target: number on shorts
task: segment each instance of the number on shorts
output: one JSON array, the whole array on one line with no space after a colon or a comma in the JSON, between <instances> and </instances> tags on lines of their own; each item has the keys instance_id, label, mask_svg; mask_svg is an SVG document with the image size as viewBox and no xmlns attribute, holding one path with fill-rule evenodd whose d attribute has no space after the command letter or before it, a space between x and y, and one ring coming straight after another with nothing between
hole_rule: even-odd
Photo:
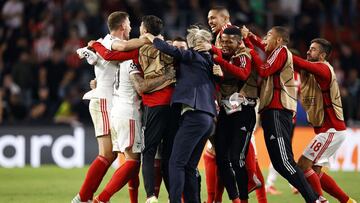
<instances>
[{"instance_id":1,"label":"number on shorts","mask_svg":"<svg viewBox=\"0 0 360 203\"><path fill-rule=\"evenodd\" d=\"M313 144L312 144L310 148L311 148L316 152L319 150L322 145L322 143L317 141L316 139Z\"/></svg>"}]
</instances>

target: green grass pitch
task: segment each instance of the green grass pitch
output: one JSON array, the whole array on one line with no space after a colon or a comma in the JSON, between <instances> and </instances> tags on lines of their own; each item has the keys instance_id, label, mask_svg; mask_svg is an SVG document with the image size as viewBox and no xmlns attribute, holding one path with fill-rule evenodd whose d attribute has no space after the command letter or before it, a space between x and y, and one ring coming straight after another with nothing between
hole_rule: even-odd
<instances>
[{"instance_id":1,"label":"green grass pitch","mask_svg":"<svg viewBox=\"0 0 360 203\"><path fill-rule=\"evenodd\" d=\"M71 169L63 169L53 166L45 166L40 168L18 168L10 169L0 168L0 203L10 202L19 203L69 203L73 197L78 191L84 178L87 168ZM359 172L330 172L330 175L333 176L340 186L352 197L360 202L360 176ZM272 202L277 203L281 202L288 203L304 202L300 195L293 195L286 181L282 178L278 178L276 184L279 190L283 191L283 195L275 196L268 195L268 202ZM112 203L125 203L129 202L127 186L112 197ZM166 191L162 183L159 201L161 203L167 203ZM205 177L202 170L202 201L206 201L206 194ZM142 183L140 183L139 194L139 203L145 202L145 193ZM110 169L96 194L102 189L113 173L114 169ZM225 191L223 198L223 203L230 202ZM255 194L251 194L249 202L256 202ZM326 194L325 197L331 202L338 202ZM262 172L266 175L266 170Z\"/></svg>"}]
</instances>

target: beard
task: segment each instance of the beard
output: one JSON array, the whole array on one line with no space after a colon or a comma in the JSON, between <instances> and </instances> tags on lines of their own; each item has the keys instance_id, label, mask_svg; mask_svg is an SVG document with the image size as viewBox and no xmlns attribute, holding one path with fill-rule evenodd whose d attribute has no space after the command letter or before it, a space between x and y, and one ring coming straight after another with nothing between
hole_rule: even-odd
<instances>
[{"instance_id":1,"label":"beard","mask_svg":"<svg viewBox=\"0 0 360 203\"><path fill-rule=\"evenodd\" d=\"M319 61L319 57L311 57L307 56L307 60L311 62L315 62Z\"/></svg>"}]
</instances>

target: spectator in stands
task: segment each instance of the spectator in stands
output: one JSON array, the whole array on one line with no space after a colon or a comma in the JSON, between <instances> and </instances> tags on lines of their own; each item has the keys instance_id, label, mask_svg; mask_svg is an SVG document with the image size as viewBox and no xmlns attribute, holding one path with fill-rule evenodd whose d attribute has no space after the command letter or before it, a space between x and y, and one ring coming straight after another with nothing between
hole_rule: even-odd
<instances>
[{"instance_id":1,"label":"spectator in stands","mask_svg":"<svg viewBox=\"0 0 360 203\"><path fill-rule=\"evenodd\" d=\"M6 74L19 71L19 62L17 61L24 50L32 49L29 53L31 58L39 60L34 62L36 76L39 68L40 84L33 84L35 88L30 89L35 105L39 102L38 87L48 88L49 100L49 106L52 102L60 103L63 96L65 87L73 87L87 88L87 79L92 74L90 69L82 68L84 64L78 63L77 59L71 57L70 51L76 46L77 42L72 46L64 45L73 42L73 27L77 29L76 41L85 41L103 36L106 31L105 16L116 10L125 10L132 16L131 20L135 26L130 35L137 35L140 16L144 14L151 14L164 17L166 26L164 33L167 38L172 38L178 35L183 35L186 27L195 22L204 23L208 10L220 1L174 1L158 0L146 1L100 0L88 1L83 0L61 1L50 0L46 1L38 1L6 0L0 2L0 78L4 78ZM264 32L264 28L276 25L288 24L293 31L291 37L294 44L304 56L310 40L320 36L329 40L335 45L334 56L329 62L333 64L340 84L342 76L337 74L348 75L351 68L359 68L359 61L356 56L360 53L359 29L355 29L360 7L352 1L324 0L319 1L313 0L296 0L290 5L285 0L271 1L260 0L256 1L246 0L242 1L225 1L220 4L230 9L233 19L230 20L238 25L251 23L251 28L259 34ZM49 62L53 55L53 48L59 53L64 53L68 63L63 63L63 70L51 72ZM279 18L279 10L285 10L289 8L293 11ZM355 115L349 115L355 122L360 120L358 113L350 112ZM27 104L26 115L30 113L34 104ZM344 102L344 113L347 118L347 107L351 107ZM346 87L340 87L342 94L350 90ZM23 85L18 82L19 74L14 79L23 90ZM72 72L66 71L71 67L77 67L76 71ZM296 23L289 23L289 19L294 19ZM165 9L159 9L159 5L163 5ZM288 18L288 14L296 16ZM8 98L4 90L4 98ZM359 101L355 106L359 109ZM0 87L4 84L0 80ZM3 121L8 121L8 116ZM47 83L45 78L50 79ZM48 75L44 73L52 72ZM346 96L342 98L346 100Z\"/></svg>"},{"instance_id":2,"label":"spectator in stands","mask_svg":"<svg viewBox=\"0 0 360 203\"><path fill-rule=\"evenodd\" d=\"M32 89L34 81L34 70L33 65L31 61L29 52L26 50L22 52L21 52L20 56L19 61L16 62L12 68L11 73L14 83L18 84L21 90L20 94L21 98L28 109L32 102L32 93L33 89Z\"/></svg>"},{"instance_id":3,"label":"spectator in stands","mask_svg":"<svg viewBox=\"0 0 360 203\"><path fill-rule=\"evenodd\" d=\"M348 106L348 123L351 124L355 121L353 120L359 120L360 118L359 116L360 112L359 104L360 100L360 86L359 71L357 68L353 68L349 70L347 79L344 83L344 87L345 87L347 91L348 101L350 102Z\"/></svg>"}]
</instances>

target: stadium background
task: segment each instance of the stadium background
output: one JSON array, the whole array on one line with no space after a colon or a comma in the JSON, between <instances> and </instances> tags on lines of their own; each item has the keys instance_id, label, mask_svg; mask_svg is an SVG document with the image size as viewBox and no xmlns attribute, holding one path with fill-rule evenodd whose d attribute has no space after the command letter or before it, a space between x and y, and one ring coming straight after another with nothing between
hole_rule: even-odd
<instances>
[{"instance_id":1,"label":"stadium background","mask_svg":"<svg viewBox=\"0 0 360 203\"><path fill-rule=\"evenodd\" d=\"M307 48L311 39L321 36L331 41L334 47L330 62L334 67L340 87L345 117L348 127L348 139L333 162L332 170L343 170L356 172L336 172L340 178L351 176L353 181L345 181L342 185L352 183L349 188L355 189L357 198L360 199L359 185L360 157L358 153L360 142L360 80L359 76L360 66L360 22L359 18L360 2L356 0L231 0L227 1L203 0L88 0L0 0L1 15L0 20L0 180L16 181L16 172L26 165L48 168L43 164L53 164L57 167L73 168L69 173L90 162L96 155L97 149L86 101L81 100L82 95L90 89L88 83L94 76L92 68L77 57L75 50L85 45L90 39L97 39L107 34L106 17L113 11L121 10L129 12L132 28L131 37L138 37L141 16L148 14L157 15L165 21L164 37L170 39L176 36L184 36L187 26L194 23L202 23L207 25L207 12L214 5L224 5L230 10L231 22L236 25L246 25L258 34L263 36L272 25L285 25L291 30L291 43L289 47L297 49L301 56L305 57ZM297 157L307 142L314 135L310 127L298 127L295 133L294 150ZM256 136L261 167L266 168L269 162L260 128ZM0 187L0 202L11 200L17 194ZM306 126L306 116L299 104L297 126ZM76 183L73 193L77 190L81 183L82 175ZM75 143L83 144L83 149L75 147ZM6 169L18 166L20 169ZM48 202L42 199L35 202ZM24 183L30 187L32 182ZM30 169L24 168L24 174ZM15 177L10 180L4 177Z\"/></svg>"}]
</instances>

